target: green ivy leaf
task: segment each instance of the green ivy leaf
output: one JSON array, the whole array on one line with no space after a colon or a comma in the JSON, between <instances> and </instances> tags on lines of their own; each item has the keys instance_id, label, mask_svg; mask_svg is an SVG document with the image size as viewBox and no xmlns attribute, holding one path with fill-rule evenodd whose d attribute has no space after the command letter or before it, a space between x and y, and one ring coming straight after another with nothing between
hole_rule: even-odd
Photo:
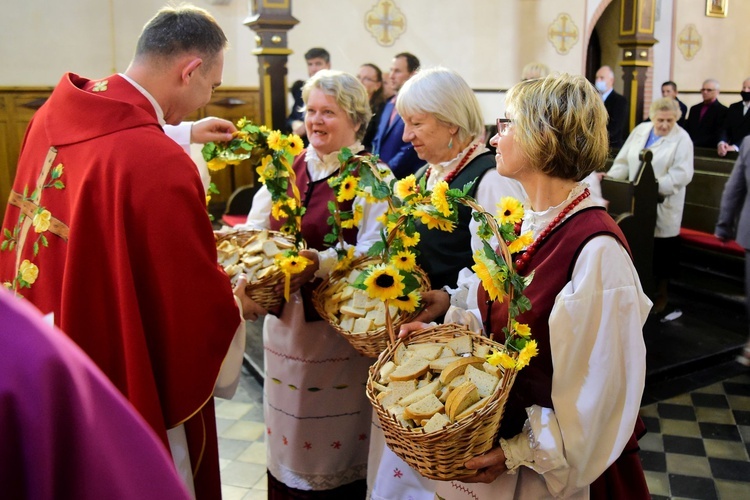
<instances>
[{"instance_id":1,"label":"green ivy leaf","mask_svg":"<svg viewBox=\"0 0 750 500\"><path fill-rule=\"evenodd\" d=\"M12 238L12 234L9 229L5 228L3 228L3 233L6 238L10 239Z\"/></svg>"},{"instance_id":2,"label":"green ivy leaf","mask_svg":"<svg viewBox=\"0 0 750 500\"><path fill-rule=\"evenodd\" d=\"M59 190L62 189L64 189L65 186L63 182L59 180L58 180L53 183L53 187L54 187Z\"/></svg>"},{"instance_id":3,"label":"green ivy leaf","mask_svg":"<svg viewBox=\"0 0 750 500\"><path fill-rule=\"evenodd\" d=\"M368 249L367 255L370 256L377 256L381 254L385 249L386 247L385 242L381 241L379 241L375 243Z\"/></svg>"},{"instance_id":4,"label":"green ivy leaf","mask_svg":"<svg viewBox=\"0 0 750 500\"><path fill-rule=\"evenodd\" d=\"M46 237L42 234L40 234L39 239L39 240L44 247L48 247L48 241Z\"/></svg>"},{"instance_id":5,"label":"green ivy leaf","mask_svg":"<svg viewBox=\"0 0 750 500\"><path fill-rule=\"evenodd\" d=\"M39 246L38 242L35 242L33 245L33 255L36 256L38 255L39 250Z\"/></svg>"},{"instance_id":6,"label":"green ivy leaf","mask_svg":"<svg viewBox=\"0 0 750 500\"><path fill-rule=\"evenodd\" d=\"M9 240L5 240L1 243L0 244L0 251L4 251L8 248L9 242L10 244Z\"/></svg>"}]
</instances>

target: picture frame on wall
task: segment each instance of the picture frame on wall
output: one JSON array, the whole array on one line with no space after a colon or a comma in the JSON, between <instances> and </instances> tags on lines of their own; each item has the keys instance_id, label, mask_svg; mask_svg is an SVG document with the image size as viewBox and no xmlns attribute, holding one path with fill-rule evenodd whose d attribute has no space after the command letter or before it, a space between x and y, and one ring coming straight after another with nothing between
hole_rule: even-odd
<instances>
[{"instance_id":1,"label":"picture frame on wall","mask_svg":"<svg viewBox=\"0 0 750 500\"><path fill-rule=\"evenodd\" d=\"M728 5L728 0L706 0L706 16L713 17L718 17L723 18L727 17Z\"/></svg>"}]
</instances>

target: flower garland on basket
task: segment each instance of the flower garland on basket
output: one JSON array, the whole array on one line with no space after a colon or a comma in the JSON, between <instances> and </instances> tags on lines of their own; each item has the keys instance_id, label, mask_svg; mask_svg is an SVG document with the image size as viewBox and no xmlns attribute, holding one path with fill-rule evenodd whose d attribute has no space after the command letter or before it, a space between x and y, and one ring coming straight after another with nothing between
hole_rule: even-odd
<instances>
[{"instance_id":1,"label":"flower garland on basket","mask_svg":"<svg viewBox=\"0 0 750 500\"><path fill-rule=\"evenodd\" d=\"M245 118L241 118L237 123L237 130L229 142L221 143L207 143L201 151L210 171L220 171L228 165L236 165L249 158L253 164L259 165L256 169L260 182L264 183L271 195L272 203L271 215L277 220L283 217L287 218L279 230L294 239L294 247L279 253L275 256L276 264L285 275L284 298L289 301L291 275L302 272L312 262L298 253L304 245L301 229L301 218L305 212L300 200L300 194L295 182L296 177L292 167L294 159L304 148L301 138L293 134L287 136L277 130L273 131L264 126L255 124ZM290 197L289 186L292 192Z\"/></svg>"},{"instance_id":2,"label":"flower garland on basket","mask_svg":"<svg viewBox=\"0 0 750 500\"><path fill-rule=\"evenodd\" d=\"M522 293L533 278L533 273L523 277L518 272L510 256L531 244L531 233L520 235L520 222L523 217L523 206L514 198L503 198L498 205L499 211L496 219L466 194L468 188L454 189L438 183L430 194L430 205L426 207L424 187L407 177L394 186L401 195L400 201L428 225L449 224L442 218L456 202L474 209L473 218L479 223L478 234L483 241L482 249L474 253L474 269L493 301L508 301L509 316L503 344L470 332L466 326L454 324L437 325L412 333L409 337L389 346L370 369L366 391L380 422L388 445L394 453L427 478L442 480L462 479L476 474L464 466L469 459L487 452L494 446L507 399L517 374L537 352L529 327L516 321L517 315L529 310L532 304ZM493 236L497 239L498 252L494 250L490 241Z\"/></svg>"}]
</instances>

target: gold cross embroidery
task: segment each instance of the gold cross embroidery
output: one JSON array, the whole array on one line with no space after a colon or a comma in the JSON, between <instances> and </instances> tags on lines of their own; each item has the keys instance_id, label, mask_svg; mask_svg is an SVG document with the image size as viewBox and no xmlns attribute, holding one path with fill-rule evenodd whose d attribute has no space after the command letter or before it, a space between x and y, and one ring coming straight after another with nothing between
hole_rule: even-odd
<instances>
[{"instance_id":1,"label":"gold cross embroidery","mask_svg":"<svg viewBox=\"0 0 750 500\"><path fill-rule=\"evenodd\" d=\"M15 272L14 276L17 276L21 265L21 257L24 246L33 222L34 217L40 207L42 193L45 186L45 181L49 174L57 154L56 148L50 147L44 162L34 190L30 198L26 198L22 195L14 191L12 191L9 197L9 205L15 206L19 208L21 212L19 219L21 225L20 230L16 239L16 259ZM69 231L69 227L55 217L50 217L49 231L67 242Z\"/></svg>"}]
</instances>

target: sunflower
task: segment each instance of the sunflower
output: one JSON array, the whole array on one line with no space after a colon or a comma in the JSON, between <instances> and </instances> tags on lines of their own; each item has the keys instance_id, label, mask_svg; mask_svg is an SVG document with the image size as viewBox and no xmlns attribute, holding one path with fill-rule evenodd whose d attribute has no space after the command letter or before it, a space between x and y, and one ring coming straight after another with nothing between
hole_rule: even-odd
<instances>
[{"instance_id":1,"label":"sunflower","mask_svg":"<svg viewBox=\"0 0 750 500\"><path fill-rule=\"evenodd\" d=\"M217 157L208 161L207 164L208 169L212 171L218 171L222 170L227 166L227 162Z\"/></svg>"},{"instance_id":2,"label":"sunflower","mask_svg":"<svg viewBox=\"0 0 750 500\"><path fill-rule=\"evenodd\" d=\"M267 139L267 143L270 148L276 151L282 151L286 145L287 141L283 139L280 131L274 130L269 133Z\"/></svg>"},{"instance_id":3,"label":"sunflower","mask_svg":"<svg viewBox=\"0 0 750 500\"><path fill-rule=\"evenodd\" d=\"M303 271L311 261L303 256L297 255L287 255L280 253L275 256L277 266L286 274L290 275L299 273Z\"/></svg>"},{"instance_id":4,"label":"sunflower","mask_svg":"<svg viewBox=\"0 0 750 500\"><path fill-rule=\"evenodd\" d=\"M420 233L415 231L412 236L407 235L405 232L401 232L398 236L404 248L410 248L416 246L419 242L421 238Z\"/></svg>"},{"instance_id":5,"label":"sunflower","mask_svg":"<svg viewBox=\"0 0 750 500\"><path fill-rule=\"evenodd\" d=\"M415 254L408 250L402 250L397 253L393 258L392 256L391 263L398 269L407 272L411 272L414 268L416 264L415 258Z\"/></svg>"},{"instance_id":6,"label":"sunflower","mask_svg":"<svg viewBox=\"0 0 750 500\"><path fill-rule=\"evenodd\" d=\"M513 329L516 335L528 339L531 334L530 328L528 324L521 324L515 321L513 323Z\"/></svg>"},{"instance_id":7,"label":"sunflower","mask_svg":"<svg viewBox=\"0 0 750 500\"><path fill-rule=\"evenodd\" d=\"M304 144L302 140L299 136L293 134L288 137L289 141L289 150L288 150L291 155L295 156L299 155L304 148Z\"/></svg>"},{"instance_id":8,"label":"sunflower","mask_svg":"<svg viewBox=\"0 0 750 500\"><path fill-rule=\"evenodd\" d=\"M509 253L513 254L517 253L529 246L533 241L533 232L529 231L519 236L516 240L515 240L508 245Z\"/></svg>"},{"instance_id":9,"label":"sunflower","mask_svg":"<svg viewBox=\"0 0 750 500\"><path fill-rule=\"evenodd\" d=\"M420 294L416 291L411 291L408 295L404 296L399 296L391 303L396 306L399 310L407 312L414 312L420 303Z\"/></svg>"},{"instance_id":10,"label":"sunflower","mask_svg":"<svg viewBox=\"0 0 750 500\"><path fill-rule=\"evenodd\" d=\"M372 267L369 276L364 280L364 284L369 297L384 300L394 299L402 295L404 289L403 278L398 271L392 265L380 264Z\"/></svg>"},{"instance_id":11,"label":"sunflower","mask_svg":"<svg viewBox=\"0 0 750 500\"><path fill-rule=\"evenodd\" d=\"M406 198L411 195L418 193L418 188L415 176L412 174L404 178L397 181L394 185L394 194L402 200Z\"/></svg>"},{"instance_id":12,"label":"sunflower","mask_svg":"<svg viewBox=\"0 0 750 500\"><path fill-rule=\"evenodd\" d=\"M265 183L266 177L271 176L276 172L273 168L273 165L271 165L271 170L268 169L269 164L272 164L274 158L270 155L266 155L261 161L261 165L255 169L258 174L260 183Z\"/></svg>"},{"instance_id":13,"label":"sunflower","mask_svg":"<svg viewBox=\"0 0 750 500\"><path fill-rule=\"evenodd\" d=\"M337 196L337 201L340 203L348 200L352 200L355 196L357 187L359 180L357 177L352 176L348 176L340 183L339 190Z\"/></svg>"},{"instance_id":14,"label":"sunflower","mask_svg":"<svg viewBox=\"0 0 750 500\"><path fill-rule=\"evenodd\" d=\"M498 266L495 262L487 258L481 251L476 251L474 255L475 264L472 268L480 279L484 288L488 293L491 300L496 300L503 301L505 296L504 283L506 276L505 271Z\"/></svg>"},{"instance_id":15,"label":"sunflower","mask_svg":"<svg viewBox=\"0 0 750 500\"><path fill-rule=\"evenodd\" d=\"M444 216L447 217L451 215L450 206L446 197L446 193L450 186L443 180L437 182L433 188L431 196L432 205Z\"/></svg>"},{"instance_id":16,"label":"sunflower","mask_svg":"<svg viewBox=\"0 0 750 500\"><path fill-rule=\"evenodd\" d=\"M349 268L351 263L354 258L355 254L355 246L350 246L347 250L345 255L339 256L339 259L334 267L334 270L345 270Z\"/></svg>"},{"instance_id":17,"label":"sunflower","mask_svg":"<svg viewBox=\"0 0 750 500\"><path fill-rule=\"evenodd\" d=\"M341 223L342 228L345 229L353 228L359 225L362 218L363 213L363 209L361 205L356 205L353 210L352 218L346 220L342 220Z\"/></svg>"},{"instance_id":18,"label":"sunflower","mask_svg":"<svg viewBox=\"0 0 750 500\"><path fill-rule=\"evenodd\" d=\"M501 224L515 224L523 220L524 212L522 204L516 199L512 197L503 197L497 205L497 216Z\"/></svg>"},{"instance_id":19,"label":"sunflower","mask_svg":"<svg viewBox=\"0 0 750 500\"><path fill-rule=\"evenodd\" d=\"M281 217L288 215L283 209L288 206L292 211L296 208L297 204L295 199L291 198L287 198L285 199L281 199L273 203L271 215L277 220Z\"/></svg>"},{"instance_id":20,"label":"sunflower","mask_svg":"<svg viewBox=\"0 0 750 500\"><path fill-rule=\"evenodd\" d=\"M507 369L513 369L516 365L516 361L509 355L505 352L501 351L493 351L486 359L488 363L494 366L501 366Z\"/></svg>"},{"instance_id":21,"label":"sunflower","mask_svg":"<svg viewBox=\"0 0 750 500\"><path fill-rule=\"evenodd\" d=\"M429 207L416 208L413 213L415 216L420 218L422 223L426 225L430 229L438 228L443 231L453 232L454 228L454 223L451 221L437 217L436 214L430 213Z\"/></svg>"},{"instance_id":22,"label":"sunflower","mask_svg":"<svg viewBox=\"0 0 750 500\"><path fill-rule=\"evenodd\" d=\"M519 370L523 368L529 364L530 359L538 354L537 342L533 340L529 340L524 347L520 352L516 364L516 369Z\"/></svg>"}]
</instances>

